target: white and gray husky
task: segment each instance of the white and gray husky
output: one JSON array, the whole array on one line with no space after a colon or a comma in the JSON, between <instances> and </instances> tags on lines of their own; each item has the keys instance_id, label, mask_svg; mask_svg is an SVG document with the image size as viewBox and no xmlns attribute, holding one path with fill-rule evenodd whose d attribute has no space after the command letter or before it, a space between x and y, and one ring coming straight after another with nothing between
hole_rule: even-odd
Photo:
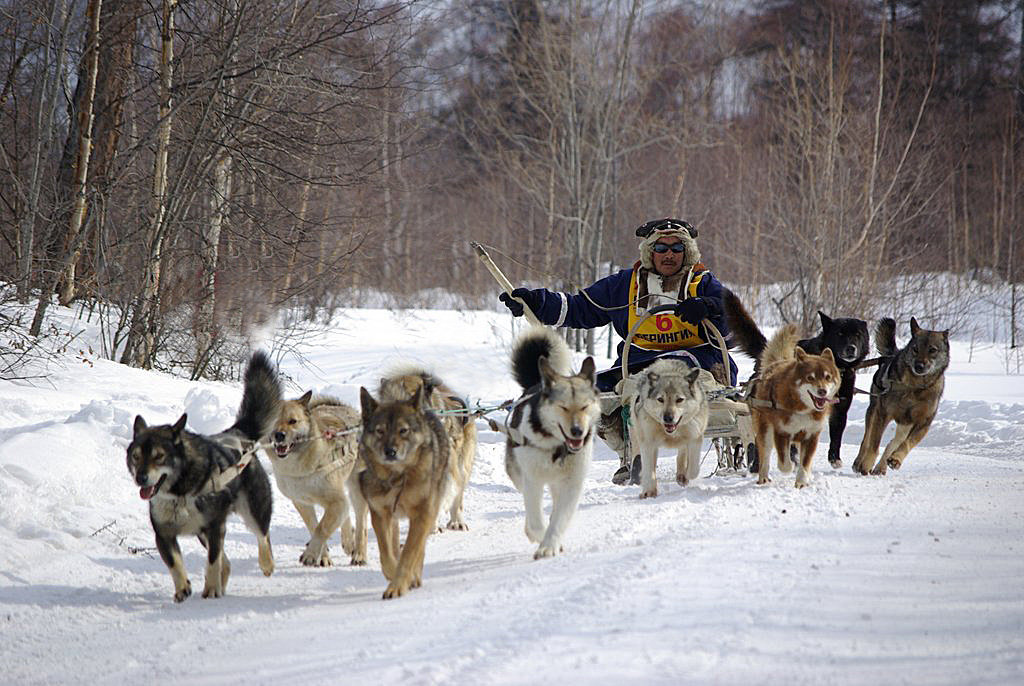
<instances>
[{"instance_id":1,"label":"white and gray husky","mask_svg":"<svg viewBox=\"0 0 1024 686\"><path fill-rule=\"evenodd\" d=\"M515 487L523 494L525 507L525 533L529 540L539 544L534 559L553 556L561 551L561 539L576 511L586 474L591 461L596 423L600 415L598 393L595 384L595 365L591 356L585 359L579 372L574 375L571 369L571 353L564 340L551 329L536 327L525 332L515 341L512 352L512 374L524 391L512 410L507 421L506 470ZM544 528L542 502L545 485L550 489L552 500L550 520Z\"/></svg>"},{"instance_id":2,"label":"white and gray husky","mask_svg":"<svg viewBox=\"0 0 1024 686\"><path fill-rule=\"evenodd\" d=\"M681 360L663 358L629 378L622 388L630 409L629 436L633 453L641 456L641 498L656 497L658 492L655 476L659 448L664 447L676 450L676 482L683 487L699 476L701 445L709 414L707 399L699 378L701 369L691 367Z\"/></svg>"}]
</instances>

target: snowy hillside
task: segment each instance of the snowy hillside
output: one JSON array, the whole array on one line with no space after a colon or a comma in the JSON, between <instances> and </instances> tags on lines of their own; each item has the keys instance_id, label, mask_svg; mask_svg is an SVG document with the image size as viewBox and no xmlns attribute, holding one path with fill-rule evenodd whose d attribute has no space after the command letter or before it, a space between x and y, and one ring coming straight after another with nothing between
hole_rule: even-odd
<instances>
[{"instance_id":1,"label":"snowy hillside","mask_svg":"<svg viewBox=\"0 0 1024 686\"><path fill-rule=\"evenodd\" d=\"M683 490L674 483L671 459L659 462L659 498L639 501L639 487L610 484L618 459L599 441L577 517L567 533L564 555L535 562L523 529L523 504L504 472L502 441L480 421L480 448L465 503L469 532L444 532L428 540L423 587L400 599L382 602L383 578L371 532L368 567L305 568L297 562L308 536L291 503L276 491L271 534L278 568L269 579L258 571L255 538L233 517L225 547L234 567L225 598L173 603L171 578L155 551L146 508L124 465L134 415L165 423L188 411L191 430L213 433L231 424L241 394L239 385L197 382L131 369L89 355L87 329L43 378L0 382L0 684L190 683L543 684L555 683L1008 684L1024 682L1024 386L1006 373L1004 348L955 341L945 397L933 430L900 470L885 477L856 477L849 469L863 431L864 395L856 398L843 448L845 468L833 472L820 450L811 487L797 491L786 474L761 488L750 475L716 474L713 451L706 456L699 481ZM422 363L481 406L492 406L517 394L507 370L507 347L515 332L508 316L495 312L344 310L324 334L280 358L290 398L311 387L357 404L359 385L373 387L388 368L403 362ZM181 540L192 584L201 584L205 556L195 539ZM335 562L344 560L337 537L330 542ZM68 312L55 308L56 321L71 327Z\"/></svg>"}]
</instances>

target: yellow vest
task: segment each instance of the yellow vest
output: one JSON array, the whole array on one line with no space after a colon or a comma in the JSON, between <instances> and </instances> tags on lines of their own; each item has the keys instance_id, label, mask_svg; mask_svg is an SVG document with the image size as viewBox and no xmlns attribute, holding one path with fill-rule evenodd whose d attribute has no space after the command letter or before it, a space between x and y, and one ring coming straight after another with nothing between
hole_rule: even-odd
<instances>
[{"instance_id":1,"label":"yellow vest","mask_svg":"<svg viewBox=\"0 0 1024 686\"><path fill-rule=\"evenodd\" d=\"M641 349L655 351L664 351L697 346L707 342L699 337L697 326L683 321L670 312L664 312L647 319L635 332L632 339L632 345ZM632 330L638 321L646 315L646 309L641 308L637 302L641 275L641 269L637 268L631 280L629 299L630 304L628 322L628 330ZM685 290L687 297L697 297L697 288L706 272L693 275Z\"/></svg>"}]
</instances>

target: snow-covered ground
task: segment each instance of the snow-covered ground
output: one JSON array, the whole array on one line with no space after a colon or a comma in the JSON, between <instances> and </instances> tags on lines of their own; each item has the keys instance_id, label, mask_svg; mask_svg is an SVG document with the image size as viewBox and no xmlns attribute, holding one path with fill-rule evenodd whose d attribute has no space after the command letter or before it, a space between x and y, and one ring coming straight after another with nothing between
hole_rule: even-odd
<instances>
[{"instance_id":1,"label":"snow-covered ground","mask_svg":"<svg viewBox=\"0 0 1024 686\"><path fill-rule=\"evenodd\" d=\"M659 498L639 501L637 488L610 484L617 458L599 441L581 504L559 557L535 562L523 529L523 502L504 473L502 441L480 421L480 446L465 505L469 532L444 532L428 540L423 587L397 600L381 601L384 586L371 533L368 567L303 568L297 560L308 536L293 506L277 492L271 533L278 569L267 579L258 570L255 540L233 517L226 547L234 566L226 598L173 603L171 578L155 552L146 507L125 468L124 453L137 412L151 422L171 422L187 410L190 429L212 433L231 424L240 396L239 385L197 382L127 368L73 349L92 335L87 330L43 379L0 383L0 683L263 683L542 684L561 683L1024 684L1024 383L1005 374L1005 349L955 341L945 397L931 432L899 471L884 477L857 477L847 468L833 472L820 451L813 485L798 492L787 474L760 488L746 475L714 474L714 454L707 454L698 483L683 490L674 483L672 459L659 464ZM359 385L374 387L382 372L399 362L421 362L475 402L488 407L516 395L505 355L514 330L509 317L495 312L345 310L326 333L303 345L303 362L291 352L280 359L292 397L309 387L357 404ZM862 434L865 399L856 399L842 450L848 466ZM181 541L190 578L201 585L204 557L198 541ZM56 319L70 326L68 312L55 308ZM335 536L334 560L344 560Z\"/></svg>"}]
</instances>

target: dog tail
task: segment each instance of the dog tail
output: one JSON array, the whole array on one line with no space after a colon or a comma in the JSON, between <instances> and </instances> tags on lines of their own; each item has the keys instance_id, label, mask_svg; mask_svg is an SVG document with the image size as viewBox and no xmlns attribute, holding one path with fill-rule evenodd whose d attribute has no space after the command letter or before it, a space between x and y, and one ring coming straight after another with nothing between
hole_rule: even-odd
<instances>
[{"instance_id":1,"label":"dog tail","mask_svg":"<svg viewBox=\"0 0 1024 686\"><path fill-rule=\"evenodd\" d=\"M875 345L878 352L881 356L890 357L895 355L897 351L896 339L895 338L896 324L894 318L886 317L878 321L875 328Z\"/></svg>"},{"instance_id":2,"label":"dog tail","mask_svg":"<svg viewBox=\"0 0 1024 686\"><path fill-rule=\"evenodd\" d=\"M277 372L266 353L257 350L250 360L245 373L243 396L235 424L228 430L239 433L249 440L257 441L271 431L279 413L282 400L282 392Z\"/></svg>"},{"instance_id":3,"label":"dog tail","mask_svg":"<svg viewBox=\"0 0 1024 686\"><path fill-rule=\"evenodd\" d=\"M794 358L794 351L798 339L797 328L795 324L787 324L779 329L767 343L758 361L759 368L763 370L775 363Z\"/></svg>"},{"instance_id":4,"label":"dog tail","mask_svg":"<svg viewBox=\"0 0 1024 686\"><path fill-rule=\"evenodd\" d=\"M738 343L740 349L754 360L758 360L765 349L767 341L740 299L732 291L725 289L723 301L726 322L734 340Z\"/></svg>"},{"instance_id":5,"label":"dog tail","mask_svg":"<svg viewBox=\"0 0 1024 686\"><path fill-rule=\"evenodd\" d=\"M511 366L513 378L525 390L542 382L537 362L542 357L546 357L552 368L560 374L567 376L571 374L572 354L564 339L555 330L545 327L534 326L528 329L517 338L513 345L511 356Z\"/></svg>"}]
</instances>

